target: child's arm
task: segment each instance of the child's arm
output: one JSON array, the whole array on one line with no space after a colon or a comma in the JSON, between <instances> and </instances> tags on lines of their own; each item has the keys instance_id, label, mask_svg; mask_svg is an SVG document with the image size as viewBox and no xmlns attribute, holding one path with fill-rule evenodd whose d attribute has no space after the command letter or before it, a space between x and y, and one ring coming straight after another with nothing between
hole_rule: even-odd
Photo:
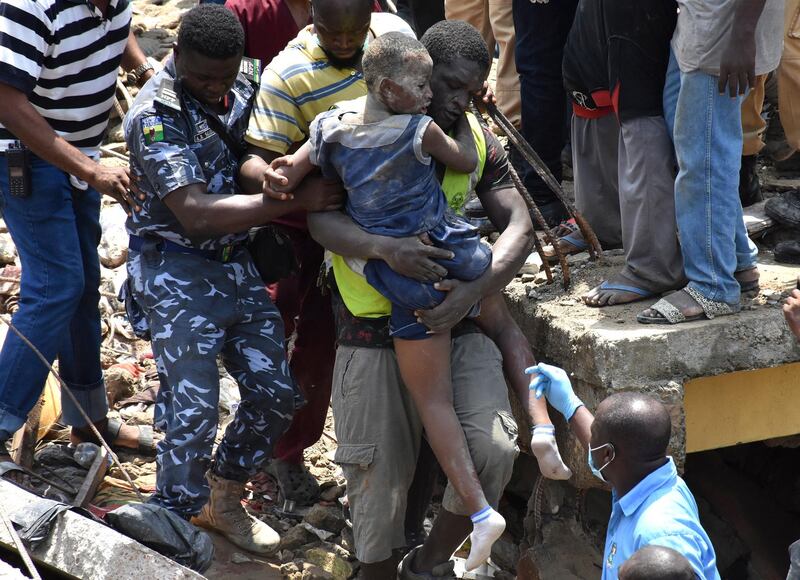
<instances>
[{"instance_id":1,"label":"child's arm","mask_svg":"<svg viewBox=\"0 0 800 580\"><path fill-rule=\"evenodd\" d=\"M435 122L430 122L423 136L422 143L422 150L438 161L459 172L466 173L472 172L477 165L478 158L473 136L466 115L462 114L455 126L454 138L449 137Z\"/></svg>"},{"instance_id":2,"label":"child's arm","mask_svg":"<svg viewBox=\"0 0 800 580\"><path fill-rule=\"evenodd\" d=\"M278 192L292 192L307 174L308 175L316 167L311 163L310 156L311 147L309 142L306 142L293 154L274 159L264 173L265 190L268 188Z\"/></svg>"}]
</instances>

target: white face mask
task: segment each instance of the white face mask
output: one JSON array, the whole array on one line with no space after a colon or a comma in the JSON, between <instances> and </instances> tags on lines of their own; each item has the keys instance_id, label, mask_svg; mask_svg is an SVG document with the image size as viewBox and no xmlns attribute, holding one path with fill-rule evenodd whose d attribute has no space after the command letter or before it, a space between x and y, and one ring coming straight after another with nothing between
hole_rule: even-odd
<instances>
[{"instance_id":1,"label":"white face mask","mask_svg":"<svg viewBox=\"0 0 800 580\"><path fill-rule=\"evenodd\" d=\"M593 448L590 447L588 453L588 464L594 476L602 481L608 483L601 471L606 468L615 458L615 450L613 444L607 443ZM592 456L592 452L602 449L607 446L611 446L612 456L601 468L595 467Z\"/></svg>"}]
</instances>

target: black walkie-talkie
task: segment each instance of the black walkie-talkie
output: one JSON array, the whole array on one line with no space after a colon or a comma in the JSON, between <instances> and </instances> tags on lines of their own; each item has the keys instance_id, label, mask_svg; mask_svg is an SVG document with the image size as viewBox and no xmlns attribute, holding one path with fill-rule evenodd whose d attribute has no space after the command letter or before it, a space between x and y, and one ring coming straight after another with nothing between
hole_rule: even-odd
<instances>
[{"instance_id":1,"label":"black walkie-talkie","mask_svg":"<svg viewBox=\"0 0 800 580\"><path fill-rule=\"evenodd\" d=\"M8 187L10 195L17 197L27 197L31 194L30 185L29 150L18 142L13 143L15 144L9 146L5 153L7 163L8 179Z\"/></svg>"}]
</instances>

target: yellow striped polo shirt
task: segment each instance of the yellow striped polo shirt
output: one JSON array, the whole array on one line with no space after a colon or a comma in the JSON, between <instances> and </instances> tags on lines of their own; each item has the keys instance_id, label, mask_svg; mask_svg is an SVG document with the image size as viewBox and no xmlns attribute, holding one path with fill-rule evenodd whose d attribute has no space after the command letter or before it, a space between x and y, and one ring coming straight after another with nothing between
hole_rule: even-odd
<instances>
[{"instance_id":1,"label":"yellow striped polo shirt","mask_svg":"<svg viewBox=\"0 0 800 580\"><path fill-rule=\"evenodd\" d=\"M256 146L282 155L286 153L292 145L306 140L310 123L320 113L328 110L338 102L355 99L364 96L367 91L366 84L360 71L353 68L337 68L330 64L316 37L310 30L306 28L263 70L259 91L251 115L246 137L247 142ZM399 31L413 36L413 32L407 24L397 16L386 13L373 13L369 32L374 37L390 31Z\"/></svg>"}]
</instances>

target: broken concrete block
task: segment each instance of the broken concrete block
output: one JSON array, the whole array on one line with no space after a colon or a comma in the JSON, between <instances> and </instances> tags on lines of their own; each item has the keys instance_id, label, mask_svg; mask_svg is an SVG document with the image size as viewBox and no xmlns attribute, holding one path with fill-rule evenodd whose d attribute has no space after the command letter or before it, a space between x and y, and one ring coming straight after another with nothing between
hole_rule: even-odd
<instances>
[{"instance_id":1,"label":"broken concrete block","mask_svg":"<svg viewBox=\"0 0 800 580\"><path fill-rule=\"evenodd\" d=\"M313 564L306 564L303 569L302 576L301 575L302 580L335 580L336 577L327 571Z\"/></svg>"},{"instance_id":2,"label":"broken concrete block","mask_svg":"<svg viewBox=\"0 0 800 580\"><path fill-rule=\"evenodd\" d=\"M352 576L353 570L351 564L331 551L321 547L309 549L305 553L306 559L332 575L335 580L346 580Z\"/></svg>"},{"instance_id":3,"label":"broken concrete block","mask_svg":"<svg viewBox=\"0 0 800 580\"><path fill-rule=\"evenodd\" d=\"M343 514L341 508L316 504L309 511L305 516L304 521L316 528L324 530L338 534L345 525L345 519Z\"/></svg>"},{"instance_id":4,"label":"broken concrete block","mask_svg":"<svg viewBox=\"0 0 800 580\"><path fill-rule=\"evenodd\" d=\"M50 536L30 553L34 561L44 563L72 577L83 578L113 578L117 580L141 580L145 578L157 578L161 580L202 580L203 576L177 564L169 559L102 524L70 511L66 511L58 516L51 528ZM40 498L8 482L0 480L0 503L12 519L23 519L22 525L28 525L46 510L53 506L54 502ZM13 541L5 528L0 525L0 544L13 551Z\"/></svg>"},{"instance_id":5,"label":"broken concrete block","mask_svg":"<svg viewBox=\"0 0 800 580\"><path fill-rule=\"evenodd\" d=\"M128 235L124 225L127 217L121 205L115 205L104 208L101 212L100 221L102 233L100 245L98 249L101 264L107 268L114 269L122 265L127 260L128 244Z\"/></svg>"},{"instance_id":6,"label":"broken concrete block","mask_svg":"<svg viewBox=\"0 0 800 580\"><path fill-rule=\"evenodd\" d=\"M17 255L16 248L9 233L2 233L0 236L0 265L13 264Z\"/></svg>"},{"instance_id":7,"label":"broken concrete block","mask_svg":"<svg viewBox=\"0 0 800 580\"><path fill-rule=\"evenodd\" d=\"M279 550L294 550L310 542L317 540L316 536L301 525L297 525L289 530L281 539Z\"/></svg>"},{"instance_id":8,"label":"broken concrete block","mask_svg":"<svg viewBox=\"0 0 800 580\"><path fill-rule=\"evenodd\" d=\"M491 551L491 559L496 565L505 570L515 571L520 554L518 545L514 542L504 538L501 538L493 544Z\"/></svg>"}]
</instances>

